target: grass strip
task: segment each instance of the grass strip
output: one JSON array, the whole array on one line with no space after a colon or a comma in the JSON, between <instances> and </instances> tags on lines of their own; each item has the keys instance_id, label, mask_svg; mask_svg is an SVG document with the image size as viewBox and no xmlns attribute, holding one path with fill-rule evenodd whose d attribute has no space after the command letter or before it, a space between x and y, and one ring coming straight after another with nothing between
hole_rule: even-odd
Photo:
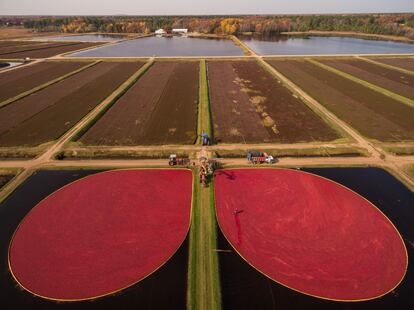
<instances>
[{"instance_id":1,"label":"grass strip","mask_svg":"<svg viewBox=\"0 0 414 310\"><path fill-rule=\"evenodd\" d=\"M126 81L119 87L106 99L110 101L93 117L78 131L74 134L70 141L76 141L80 139L84 133L92 127L117 101L121 97L125 94L146 71L151 67L154 62L154 59L150 59L148 62L139 69Z\"/></svg>"},{"instance_id":2,"label":"grass strip","mask_svg":"<svg viewBox=\"0 0 414 310\"><path fill-rule=\"evenodd\" d=\"M305 157L368 157L369 153L365 149L357 147L347 147L322 147L300 148L279 149L277 148L260 148L260 151L268 153L277 158L288 157L293 157L298 158ZM222 158L244 158L246 155L246 149L222 150L218 149L214 151L217 157Z\"/></svg>"},{"instance_id":3,"label":"grass strip","mask_svg":"<svg viewBox=\"0 0 414 310\"><path fill-rule=\"evenodd\" d=\"M307 61L326 70L336 74L347 79L357 83L372 90L382 94L400 102L410 106L414 108L414 100L405 97L378 86L370 83L366 81L349 74L336 69L330 66L321 63L313 59L307 59Z\"/></svg>"},{"instance_id":4,"label":"grass strip","mask_svg":"<svg viewBox=\"0 0 414 310\"><path fill-rule=\"evenodd\" d=\"M202 140L200 135L203 133L207 133L212 141L211 120L208 85L207 68L205 59L201 59L199 67L199 93L198 116L198 121L197 132L198 136L197 140L197 144L202 144Z\"/></svg>"},{"instance_id":5,"label":"grass strip","mask_svg":"<svg viewBox=\"0 0 414 310\"><path fill-rule=\"evenodd\" d=\"M414 155L414 146L407 146L403 147L393 146L385 146L387 147L383 147L383 148L385 151L397 156L410 156Z\"/></svg>"},{"instance_id":6,"label":"grass strip","mask_svg":"<svg viewBox=\"0 0 414 310\"><path fill-rule=\"evenodd\" d=\"M23 98L41 90L45 88L63 80L69 77L87 69L99 63L101 61L95 61L95 62L88 64L87 65L66 74L57 78L47 82L34 88L24 92L14 97L8 99L0 103L0 108Z\"/></svg>"},{"instance_id":7,"label":"grass strip","mask_svg":"<svg viewBox=\"0 0 414 310\"><path fill-rule=\"evenodd\" d=\"M198 181L198 174L194 173L194 181L193 212L190 235L188 280L187 301L187 309L198 309L217 310L221 309L221 295L219 273L218 256L216 251L217 247L216 232L217 226L215 218L213 185L211 182L207 188L201 187Z\"/></svg>"}]
</instances>

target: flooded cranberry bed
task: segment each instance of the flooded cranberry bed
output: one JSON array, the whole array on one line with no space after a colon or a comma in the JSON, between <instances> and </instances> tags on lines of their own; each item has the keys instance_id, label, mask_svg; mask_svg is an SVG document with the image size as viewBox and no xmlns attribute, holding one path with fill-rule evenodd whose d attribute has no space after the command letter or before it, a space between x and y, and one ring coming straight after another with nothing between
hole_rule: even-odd
<instances>
[{"instance_id":1,"label":"flooded cranberry bed","mask_svg":"<svg viewBox=\"0 0 414 310\"><path fill-rule=\"evenodd\" d=\"M156 56L160 57L169 56L242 56L244 51L231 40L227 39L189 37L175 36L161 37L151 36L132 40L124 41L119 43L74 53L68 56L73 57L149 57Z\"/></svg>"},{"instance_id":2,"label":"flooded cranberry bed","mask_svg":"<svg viewBox=\"0 0 414 310\"><path fill-rule=\"evenodd\" d=\"M367 199L381 210L394 224L401 234L408 252L409 261L407 273L399 286L393 291L382 297L368 301L348 302L332 301L309 296L298 292L276 283L265 276L252 267L235 252L222 233L218 231L218 240L220 271L223 309L351 309L408 309L414 305L414 271L412 267L414 251L414 201L414 194L400 182L387 172L381 169L373 168L310 168L301 170L321 176L339 183L349 188Z\"/></svg>"},{"instance_id":3,"label":"flooded cranberry bed","mask_svg":"<svg viewBox=\"0 0 414 310\"><path fill-rule=\"evenodd\" d=\"M0 206L0 264L1 268L0 283L0 304L6 309L22 308L27 309L111 309L119 308L126 309L185 309L186 303L187 270L188 250L188 239L183 243L175 255L156 271L140 282L115 294L89 301L65 302L58 302L37 297L20 288L9 271L8 260L8 253L10 241L17 227L26 214L43 199L60 188L83 177L97 173L102 170L53 170L49 171L38 171L19 187Z\"/></svg>"}]
</instances>

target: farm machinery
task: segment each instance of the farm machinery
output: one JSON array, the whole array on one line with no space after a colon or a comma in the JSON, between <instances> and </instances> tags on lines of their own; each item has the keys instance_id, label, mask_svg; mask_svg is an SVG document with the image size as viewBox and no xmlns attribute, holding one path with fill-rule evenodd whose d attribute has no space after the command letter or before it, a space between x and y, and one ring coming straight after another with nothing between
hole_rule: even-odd
<instances>
[{"instance_id":1,"label":"farm machinery","mask_svg":"<svg viewBox=\"0 0 414 310\"><path fill-rule=\"evenodd\" d=\"M203 146L207 146L211 144L210 138L209 137L207 133L204 133L200 135L202 140L202 144Z\"/></svg>"},{"instance_id":2,"label":"farm machinery","mask_svg":"<svg viewBox=\"0 0 414 310\"><path fill-rule=\"evenodd\" d=\"M174 166L179 165L186 166L190 164L190 159L188 158L180 158L175 154L171 154L169 158L169 164L170 166Z\"/></svg>"},{"instance_id":3,"label":"farm machinery","mask_svg":"<svg viewBox=\"0 0 414 310\"><path fill-rule=\"evenodd\" d=\"M206 187L215 169L219 168L219 162L215 159L209 159L205 157L200 157L199 160L199 173L200 183L205 187Z\"/></svg>"},{"instance_id":4,"label":"farm machinery","mask_svg":"<svg viewBox=\"0 0 414 310\"><path fill-rule=\"evenodd\" d=\"M247 154L247 159L249 163L258 164L266 163L271 164L276 162L276 161L273 156L266 153L266 152L248 151Z\"/></svg>"}]
</instances>

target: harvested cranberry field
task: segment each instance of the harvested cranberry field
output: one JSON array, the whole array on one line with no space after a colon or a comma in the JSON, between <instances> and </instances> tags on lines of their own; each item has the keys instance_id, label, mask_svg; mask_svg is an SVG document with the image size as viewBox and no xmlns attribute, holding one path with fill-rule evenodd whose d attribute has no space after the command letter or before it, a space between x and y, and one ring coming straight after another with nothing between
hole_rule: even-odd
<instances>
[{"instance_id":1,"label":"harvested cranberry field","mask_svg":"<svg viewBox=\"0 0 414 310\"><path fill-rule=\"evenodd\" d=\"M171 258L185 240L189 228L192 196L192 174L190 170L149 170L115 170L92 175L65 186L43 200L23 219L16 231L11 242L9 253L9 263L13 275L21 286L33 294L46 298L60 300L78 300L94 298L114 293L136 283L150 275Z\"/></svg>"},{"instance_id":2,"label":"harvested cranberry field","mask_svg":"<svg viewBox=\"0 0 414 310\"><path fill-rule=\"evenodd\" d=\"M307 93L346 122L352 126L365 136L382 141L401 141L414 139L414 108L367 88L360 84L347 79L317 66L305 60L267 60L273 67L301 88Z\"/></svg>"},{"instance_id":3,"label":"harvested cranberry field","mask_svg":"<svg viewBox=\"0 0 414 310\"><path fill-rule=\"evenodd\" d=\"M34 88L58 77L66 74L72 71L74 71L88 64L88 62L43 62L20 68L7 72L5 72L0 75L0 102L10 98L12 98L19 94Z\"/></svg>"},{"instance_id":4,"label":"harvested cranberry field","mask_svg":"<svg viewBox=\"0 0 414 310\"><path fill-rule=\"evenodd\" d=\"M197 136L197 115L199 62L156 62L128 91L124 96L119 99L97 123L79 140L85 144L104 145L126 145L149 144L193 144Z\"/></svg>"},{"instance_id":5,"label":"harvested cranberry field","mask_svg":"<svg viewBox=\"0 0 414 310\"><path fill-rule=\"evenodd\" d=\"M101 62L81 72L31 95L21 99L0 109L0 146L18 146L23 145L32 146L41 144L58 138L109 95L143 65L139 62Z\"/></svg>"},{"instance_id":6,"label":"harvested cranberry field","mask_svg":"<svg viewBox=\"0 0 414 310\"><path fill-rule=\"evenodd\" d=\"M326 123L299 99L294 97L292 93L255 62L251 61L236 61L218 62L210 61L208 65L208 71L212 117L214 128L214 137L217 142L232 143L244 143L277 142L288 143L318 141L331 141L338 138L338 134Z\"/></svg>"},{"instance_id":7,"label":"harvested cranberry field","mask_svg":"<svg viewBox=\"0 0 414 310\"><path fill-rule=\"evenodd\" d=\"M414 99L414 76L412 75L405 74L396 70L385 68L363 60L351 59L329 59L325 60L317 60L320 62L352 75L356 77L389 90L395 93L409 98Z\"/></svg>"},{"instance_id":8,"label":"harvested cranberry field","mask_svg":"<svg viewBox=\"0 0 414 310\"><path fill-rule=\"evenodd\" d=\"M70 43L54 42L52 43L48 42L22 41L18 43L11 41L7 41L0 45L0 58L7 59L26 58L24 57L37 58L46 58L60 54L95 46L102 44L93 42L87 43Z\"/></svg>"},{"instance_id":9,"label":"harvested cranberry field","mask_svg":"<svg viewBox=\"0 0 414 310\"><path fill-rule=\"evenodd\" d=\"M414 71L414 58L403 58L391 57L393 58L387 57L376 57L371 59L386 64L401 68L408 70Z\"/></svg>"},{"instance_id":10,"label":"harvested cranberry field","mask_svg":"<svg viewBox=\"0 0 414 310\"><path fill-rule=\"evenodd\" d=\"M253 267L278 283L302 293L321 298L342 301L360 301L380 297L394 290L405 276L408 260L407 251L401 236L390 220L378 209L367 200L342 185L321 177L301 171L286 169L226 169L215 172L215 192L217 217L221 230L235 250Z\"/></svg>"}]
</instances>

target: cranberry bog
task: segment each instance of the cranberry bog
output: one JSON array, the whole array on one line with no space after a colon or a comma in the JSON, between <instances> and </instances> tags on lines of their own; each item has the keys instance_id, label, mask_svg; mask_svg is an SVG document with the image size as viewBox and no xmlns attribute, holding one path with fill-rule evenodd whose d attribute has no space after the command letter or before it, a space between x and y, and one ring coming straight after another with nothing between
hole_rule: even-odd
<instances>
[{"instance_id":1,"label":"cranberry bog","mask_svg":"<svg viewBox=\"0 0 414 310\"><path fill-rule=\"evenodd\" d=\"M412 99L414 99L414 75L405 74L396 70L385 68L363 60L353 59L322 59L318 61L327 65L373 84L382 87L402 96Z\"/></svg>"},{"instance_id":2,"label":"cranberry bog","mask_svg":"<svg viewBox=\"0 0 414 310\"><path fill-rule=\"evenodd\" d=\"M134 309L138 306L143 308L164 309L169 308L184 309L186 304L186 291L188 248L187 233L190 219L192 184L191 170L175 170L148 169L144 170L118 170L105 172L93 170L60 170L38 171L5 200L0 205L0 232L1 264L6 266L10 257L10 265L26 286L24 290L18 287L10 271L0 278L1 288L0 299L1 305L11 308L18 306L47 309L96 309L121 307L125 309ZM42 264L43 259L58 254L69 255L62 269L53 275L47 273L63 264L63 256L41 269L34 268L30 271L29 265L19 265L18 261L28 254L38 263ZM108 293L108 289L116 289L116 293L87 302L53 302L54 291L73 296L88 291L87 296ZM18 249L20 237L31 238L37 236L33 231L46 225L50 230L39 232L42 236L38 248L22 253ZM56 220L67 220L61 227L45 223L60 211L61 215ZM46 279L43 298L32 296L39 290L42 279ZM71 286L75 269L79 271L78 275L87 279ZM97 284L93 273L106 265L105 272L94 275L105 278ZM53 204L52 199L63 199L57 209ZM66 271L77 260L79 268L71 268L69 275ZM123 278L126 288L115 283ZM36 217L38 212L46 212L47 216ZM26 282L27 277L34 277L38 280ZM24 235L26 229L32 230L33 234ZM62 246L61 251L53 251L56 246ZM70 230L60 229L74 224ZM7 252L12 239L12 245L8 257ZM109 197L101 196L104 191ZM32 294L26 289L33 289ZM87 242L94 243L87 246Z\"/></svg>"},{"instance_id":3,"label":"cranberry bog","mask_svg":"<svg viewBox=\"0 0 414 310\"><path fill-rule=\"evenodd\" d=\"M270 142L293 143L300 142L331 141L339 138L338 133L279 82L269 73L253 61L209 61L208 66L208 74L210 90L210 97L213 125L213 136L217 142L232 143L251 143Z\"/></svg>"},{"instance_id":4,"label":"cranberry bog","mask_svg":"<svg viewBox=\"0 0 414 310\"><path fill-rule=\"evenodd\" d=\"M0 58L7 59L28 58L46 58L65 53L99 45L103 43L97 43L91 42L87 43L83 42L79 43L78 42L74 43L52 42L54 43L46 42L41 42L21 41L24 44L20 44L6 42L0 45Z\"/></svg>"},{"instance_id":5,"label":"cranberry bog","mask_svg":"<svg viewBox=\"0 0 414 310\"><path fill-rule=\"evenodd\" d=\"M406 274L408 259L406 245L393 223L402 228L402 233L406 236L409 221L403 218L402 214L413 216L412 212L401 207L389 212L390 207L382 201L384 207L382 211L360 195L340 184L313 174L296 170L284 169L226 169L215 172L215 186L216 208L218 223L225 237L235 250L255 269L274 281L263 287L265 291L277 283L285 286L283 295L276 294L276 300L281 302L289 298L293 306L307 295L314 301L318 298L337 301L362 301L376 299L400 289L405 299L411 299L407 294L406 281L412 282L412 275L402 282ZM388 177L388 183L399 183L381 169L325 169L345 178L358 172L362 180L367 183L367 174L376 175L380 178ZM403 203L406 204L413 199L412 193L400 184L399 191L403 191ZM232 288L243 290L242 285L232 276L235 281ZM249 274L236 276L242 280ZM394 197L392 205L399 202ZM376 183L373 178L368 183ZM298 296L298 301L291 298ZM354 184L361 182L354 180Z\"/></svg>"},{"instance_id":6,"label":"cranberry bog","mask_svg":"<svg viewBox=\"0 0 414 310\"><path fill-rule=\"evenodd\" d=\"M121 98L81 137L80 141L89 145L127 145L176 144L194 144L197 137L197 108L199 88L199 62L156 62L128 91L125 95Z\"/></svg>"},{"instance_id":7,"label":"cranberry bog","mask_svg":"<svg viewBox=\"0 0 414 310\"><path fill-rule=\"evenodd\" d=\"M76 70L88 64L88 62L69 62L65 61L59 62L51 61L47 61L19 68L8 72L1 73L0 78L0 102L10 98L12 98L22 93L30 90L36 87L54 79Z\"/></svg>"},{"instance_id":8,"label":"cranberry bog","mask_svg":"<svg viewBox=\"0 0 414 310\"><path fill-rule=\"evenodd\" d=\"M376 57L370 59L389 65L393 66L412 71L414 72L414 58L410 58L392 57Z\"/></svg>"},{"instance_id":9,"label":"cranberry bog","mask_svg":"<svg viewBox=\"0 0 414 310\"><path fill-rule=\"evenodd\" d=\"M142 66L142 62L102 62L33 94L0 108L0 146L35 146L58 138L70 128L108 96L127 79Z\"/></svg>"},{"instance_id":10,"label":"cranberry bog","mask_svg":"<svg viewBox=\"0 0 414 310\"><path fill-rule=\"evenodd\" d=\"M294 59L290 60L285 59L281 60L267 60L273 67L301 88L308 94L357 130L362 134L370 138L385 142L408 141L414 140L414 110L412 107L402 103L366 87L356 82L347 79L305 60Z\"/></svg>"}]
</instances>

